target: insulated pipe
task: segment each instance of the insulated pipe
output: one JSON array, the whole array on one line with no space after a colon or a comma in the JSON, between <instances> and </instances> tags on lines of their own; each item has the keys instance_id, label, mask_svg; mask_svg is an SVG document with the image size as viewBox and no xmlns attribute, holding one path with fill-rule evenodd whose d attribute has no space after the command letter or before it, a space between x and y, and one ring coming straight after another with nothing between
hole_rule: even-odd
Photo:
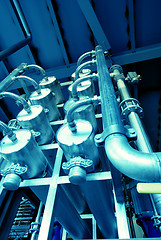
<instances>
[{"instance_id":1,"label":"insulated pipe","mask_svg":"<svg viewBox=\"0 0 161 240\"><path fill-rule=\"evenodd\" d=\"M39 95L41 93L41 89L38 83L33 79L29 77L25 76L21 75L23 76L17 76L12 78L13 83L15 80L24 80L32 84Z\"/></svg>"},{"instance_id":2,"label":"insulated pipe","mask_svg":"<svg viewBox=\"0 0 161 240\"><path fill-rule=\"evenodd\" d=\"M97 77L97 74L93 73L92 75L88 75L77 79L72 85L72 93L73 99L77 101L79 98L77 90L78 85L83 82L88 80L92 81L96 79L97 79L98 75Z\"/></svg>"},{"instance_id":3,"label":"insulated pipe","mask_svg":"<svg viewBox=\"0 0 161 240\"><path fill-rule=\"evenodd\" d=\"M23 97L22 99L22 97L10 92L4 92L0 93L0 99L6 97L13 98L15 100L20 102L23 106L23 107L27 113L30 113L31 111L31 109L29 105Z\"/></svg>"},{"instance_id":4,"label":"insulated pipe","mask_svg":"<svg viewBox=\"0 0 161 240\"><path fill-rule=\"evenodd\" d=\"M74 118L73 113L76 109L82 106L91 104L96 103L96 104L100 101L100 97L98 97L94 98L96 97L88 99L83 100L73 103L71 107L67 113L67 119L68 125L70 129L72 132L76 132L77 131L75 121L74 123Z\"/></svg>"},{"instance_id":5,"label":"insulated pipe","mask_svg":"<svg viewBox=\"0 0 161 240\"><path fill-rule=\"evenodd\" d=\"M89 52L87 52L85 53L78 58L77 62L77 66L80 66L83 60L88 57L94 57L95 55L95 51L93 50Z\"/></svg>"},{"instance_id":6,"label":"insulated pipe","mask_svg":"<svg viewBox=\"0 0 161 240\"><path fill-rule=\"evenodd\" d=\"M1 121L0 122L0 129L5 132L5 133L12 142L18 141L17 140L17 138L15 133L13 133L13 132L6 124Z\"/></svg>"},{"instance_id":7,"label":"insulated pipe","mask_svg":"<svg viewBox=\"0 0 161 240\"><path fill-rule=\"evenodd\" d=\"M37 65L33 64L29 65L28 65L23 68L23 70L34 69L36 69L41 72L45 80L48 80L48 78L45 70L41 67Z\"/></svg>"},{"instance_id":8,"label":"insulated pipe","mask_svg":"<svg viewBox=\"0 0 161 240\"><path fill-rule=\"evenodd\" d=\"M75 81L78 77L79 79L79 74L82 70L83 69L87 67L92 66L96 64L96 60L90 60L92 61L88 61L78 66L75 72Z\"/></svg>"},{"instance_id":9,"label":"insulated pipe","mask_svg":"<svg viewBox=\"0 0 161 240\"><path fill-rule=\"evenodd\" d=\"M120 112L115 94L114 89L106 63L103 51L101 46L96 46L96 57L98 77L99 87L101 99L101 103L103 123L103 128L110 131L113 124L117 129L110 132L107 136L105 140L105 147L106 153L108 157L111 162L119 171L123 173L129 177L140 181L153 182L157 182L161 180L161 169L160 165L161 157L161 153L146 153L140 152L132 148L129 144L127 139L124 135L123 128L123 124L121 120Z\"/></svg>"}]
</instances>

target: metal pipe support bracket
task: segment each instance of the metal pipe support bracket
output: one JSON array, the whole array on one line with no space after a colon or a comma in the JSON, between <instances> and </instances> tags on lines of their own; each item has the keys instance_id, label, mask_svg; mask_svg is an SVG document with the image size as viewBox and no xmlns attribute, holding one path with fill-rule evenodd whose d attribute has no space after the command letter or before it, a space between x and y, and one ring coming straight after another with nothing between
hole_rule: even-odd
<instances>
[{"instance_id":1,"label":"metal pipe support bracket","mask_svg":"<svg viewBox=\"0 0 161 240\"><path fill-rule=\"evenodd\" d=\"M126 136L128 140L129 141L133 141L137 139L136 133L134 129L127 125L123 127L123 128L118 125L111 125L110 128L107 129L107 128L103 130L103 132L99 134L96 134L94 140L97 147L100 147L104 145L105 139L109 136L113 134L122 134Z\"/></svg>"}]
</instances>

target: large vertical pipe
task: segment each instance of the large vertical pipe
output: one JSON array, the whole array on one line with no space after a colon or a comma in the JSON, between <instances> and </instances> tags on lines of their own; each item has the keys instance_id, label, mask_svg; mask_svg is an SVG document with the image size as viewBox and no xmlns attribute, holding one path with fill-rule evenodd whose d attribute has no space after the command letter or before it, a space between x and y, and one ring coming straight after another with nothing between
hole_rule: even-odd
<instances>
[{"instance_id":1,"label":"large vertical pipe","mask_svg":"<svg viewBox=\"0 0 161 240\"><path fill-rule=\"evenodd\" d=\"M97 65L99 89L101 98L101 107L103 119L103 127L104 129L112 125L116 125L122 127L123 127L123 125L120 116L120 110L117 101L115 93L113 86L108 69L106 63L104 55L101 47L97 45L96 50L96 59L99 59L99 62L98 60L96 61Z\"/></svg>"}]
</instances>

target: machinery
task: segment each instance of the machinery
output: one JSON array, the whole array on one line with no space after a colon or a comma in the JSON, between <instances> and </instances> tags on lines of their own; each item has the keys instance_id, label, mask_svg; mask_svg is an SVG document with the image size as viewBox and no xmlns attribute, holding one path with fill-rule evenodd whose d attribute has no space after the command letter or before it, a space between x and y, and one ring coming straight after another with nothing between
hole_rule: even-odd
<instances>
[{"instance_id":1,"label":"machinery","mask_svg":"<svg viewBox=\"0 0 161 240\"><path fill-rule=\"evenodd\" d=\"M22 97L10 92L0 92L1 98L8 97L13 98L22 104L24 109L17 115L17 119L20 123L19 127L12 125L1 124L4 135L0 143L2 184L1 191L2 200L1 207L6 195L6 190L15 191L20 191L25 188L29 188L40 203L35 222L31 222L27 231L31 239L50 239L54 233L54 225L57 220L63 230L61 238L68 238L91 239L96 236L106 239L127 239L131 237L136 237L137 226L141 226L143 237L160 237L160 215L161 211L160 178L160 166L161 152L154 153L142 124L143 110L137 99L131 97L126 85L126 81L139 81L140 77L135 73L130 72L126 78L120 65L107 65L104 53L101 46L97 46L91 53L95 59L91 61L96 67L95 73L81 77L74 81L72 90L73 102L67 109L65 118L61 123L54 121L49 122L44 112L40 119L30 120L25 115L36 115L40 107L42 111L45 107L30 104ZM78 84L88 79L96 81L101 95L78 97L76 89ZM89 119L90 108L86 109L84 120L73 114L75 110L83 106L95 106L101 104L100 113L93 113L97 119L98 129L97 134ZM56 143L43 142L37 145L35 140L36 136L32 130L36 131L41 123L47 134L47 125L52 129L52 134L48 136L52 139L56 130ZM16 76L13 77L14 72L11 73L4 85L2 80L2 88L8 89L10 79L31 78L21 76L24 63L17 68ZM89 61L80 64L76 70L76 74L90 64ZM14 236L13 221L7 233ZM41 139L45 141L45 132L40 128ZM82 56L84 62L89 53ZM1 225L5 224L5 218L2 218ZM36 89L40 87L32 80ZM42 176L42 171L46 171L46 175ZM32 93L27 98L31 100Z\"/></svg>"},{"instance_id":2,"label":"machinery","mask_svg":"<svg viewBox=\"0 0 161 240\"><path fill-rule=\"evenodd\" d=\"M155 64L158 72L160 68L160 35L156 32L157 25L160 33L160 26L157 22L160 16L159 3L155 3L158 8L148 2L126 0L121 1L73 0L42 0L41 4L36 1L27 1L11 0L1 2L0 14L4 19L0 34L1 39L0 46L18 41L0 53L0 182L0 239L6 240L11 239L33 240L106 239L124 239L152 239L159 240L161 236L161 146L161 109L160 80L156 77ZM150 99L148 92L153 85L156 90ZM149 19L156 24L150 31ZM147 13L148 19L144 24L144 18ZM148 47L149 41L156 45ZM155 10L153 16L149 17L152 10ZM144 81L149 74L150 81ZM7 35L8 24L11 32ZM158 106L152 98L157 99ZM148 126L147 122L151 124L149 132ZM17 36L13 35L16 30ZM146 24L148 29L146 33Z\"/></svg>"}]
</instances>

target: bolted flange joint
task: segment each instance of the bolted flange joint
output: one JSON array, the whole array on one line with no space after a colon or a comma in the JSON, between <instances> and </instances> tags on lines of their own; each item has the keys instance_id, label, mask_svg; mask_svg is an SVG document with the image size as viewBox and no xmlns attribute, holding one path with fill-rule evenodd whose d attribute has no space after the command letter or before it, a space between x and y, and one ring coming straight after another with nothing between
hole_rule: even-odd
<instances>
[{"instance_id":1,"label":"bolted flange joint","mask_svg":"<svg viewBox=\"0 0 161 240\"><path fill-rule=\"evenodd\" d=\"M27 166L22 166L18 163L16 164L12 163L9 167L3 170L1 170L1 174L4 178L7 174L11 174L13 173L19 175L21 175L27 172L27 168L28 170Z\"/></svg>"},{"instance_id":2,"label":"bolted flange joint","mask_svg":"<svg viewBox=\"0 0 161 240\"><path fill-rule=\"evenodd\" d=\"M116 69L117 70L121 73L119 74L123 73L123 70L121 66L119 65L112 65L109 70L111 72L109 73L113 73Z\"/></svg>"},{"instance_id":3,"label":"bolted flange joint","mask_svg":"<svg viewBox=\"0 0 161 240\"><path fill-rule=\"evenodd\" d=\"M83 157L78 156L78 157L71 158L70 161L66 162L63 163L62 167L65 173L68 174L69 174L70 169L76 166L78 166L83 168L87 171L85 172L92 172L94 169L94 165L92 160L81 158Z\"/></svg>"},{"instance_id":4,"label":"bolted flange joint","mask_svg":"<svg viewBox=\"0 0 161 240\"><path fill-rule=\"evenodd\" d=\"M63 165L62 167L65 173L68 174L69 178L69 181L73 184L79 185L86 181L86 173L94 171L94 165L92 160L81 158L83 157L77 156L79 157L70 158L72 159L68 162L63 163Z\"/></svg>"},{"instance_id":5,"label":"bolted flange joint","mask_svg":"<svg viewBox=\"0 0 161 240\"><path fill-rule=\"evenodd\" d=\"M128 122L128 115L132 112L136 112L139 116L141 119L143 116L143 110L141 106L139 104L138 100L133 98L129 98L127 99L122 101L120 104L122 119L125 121L123 122Z\"/></svg>"}]
</instances>

